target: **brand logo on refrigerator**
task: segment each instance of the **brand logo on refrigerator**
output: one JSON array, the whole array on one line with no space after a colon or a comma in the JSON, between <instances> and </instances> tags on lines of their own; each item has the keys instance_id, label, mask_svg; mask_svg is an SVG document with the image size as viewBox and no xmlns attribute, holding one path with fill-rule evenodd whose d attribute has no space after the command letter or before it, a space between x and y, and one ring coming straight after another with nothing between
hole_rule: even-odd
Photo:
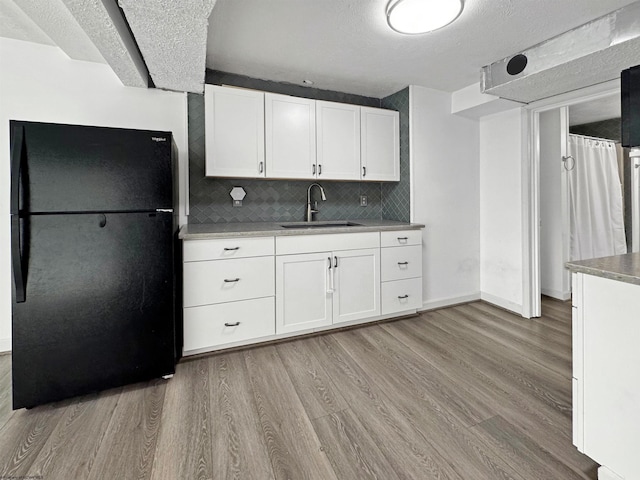
<instances>
[{"instance_id":1,"label":"brand logo on refrigerator","mask_svg":"<svg viewBox=\"0 0 640 480\"><path fill-rule=\"evenodd\" d=\"M166 138L162 137L151 137L152 140L156 142L163 142L167 140Z\"/></svg>"}]
</instances>

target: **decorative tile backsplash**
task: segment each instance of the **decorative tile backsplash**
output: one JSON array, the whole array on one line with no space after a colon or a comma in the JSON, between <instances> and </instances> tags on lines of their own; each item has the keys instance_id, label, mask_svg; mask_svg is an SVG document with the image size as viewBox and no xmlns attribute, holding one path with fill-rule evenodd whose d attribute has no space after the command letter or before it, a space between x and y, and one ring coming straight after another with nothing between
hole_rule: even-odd
<instances>
[{"instance_id":1,"label":"decorative tile backsplash","mask_svg":"<svg viewBox=\"0 0 640 480\"><path fill-rule=\"evenodd\" d=\"M400 182L383 183L381 187L382 197L382 218L408 222L410 221L410 168L409 145L409 89L408 87L390 96L383 98L381 102L382 107L399 111L400 135Z\"/></svg>"},{"instance_id":2,"label":"decorative tile backsplash","mask_svg":"<svg viewBox=\"0 0 640 480\"><path fill-rule=\"evenodd\" d=\"M205 156L204 95L188 94L189 173L189 223L280 221L303 221L306 208L307 190L312 181L308 180L298 181L286 180L210 178L204 175ZM315 217L320 220L367 219L381 218L405 221L409 220L408 111L408 88L382 100L383 107L396 109L396 104L407 111L400 110L401 149L401 182L397 183L321 181L328 200L321 201L319 192L313 188L311 200L317 200L319 213ZM379 99L255 79L222 72L207 71L207 83L226 84L317 99L380 107ZM229 193L234 186L242 186L247 194L241 207L233 207ZM360 195L367 195L368 206L360 207ZM406 149L406 157L402 152Z\"/></svg>"}]
</instances>

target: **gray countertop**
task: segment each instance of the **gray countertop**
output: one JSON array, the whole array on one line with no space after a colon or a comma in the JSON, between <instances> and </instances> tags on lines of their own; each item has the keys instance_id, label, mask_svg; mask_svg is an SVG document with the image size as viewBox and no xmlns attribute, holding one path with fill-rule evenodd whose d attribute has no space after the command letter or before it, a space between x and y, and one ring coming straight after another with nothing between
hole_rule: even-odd
<instances>
[{"instance_id":1,"label":"gray countertop","mask_svg":"<svg viewBox=\"0 0 640 480\"><path fill-rule=\"evenodd\" d=\"M425 228L423 224L401 222L386 220L357 219L347 221L357 225L349 226L337 226L341 221L317 221L308 223L302 222L266 222L232 223L190 224L181 227L178 238L188 240L221 238L237 236L245 237L297 235L348 233L379 231L393 231ZM318 224L330 225L318 228Z\"/></svg>"},{"instance_id":2,"label":"gray countertop","mask_svg":"<svg viewBox=\"0 0 640 480\"><path fill-rule=\"evenodd\" d=\"M578 261L568 262L564 265L572 272L583 273L634 284L640 285L640 253L629 253L621 255Z\"/></svg>"}]
</instances>

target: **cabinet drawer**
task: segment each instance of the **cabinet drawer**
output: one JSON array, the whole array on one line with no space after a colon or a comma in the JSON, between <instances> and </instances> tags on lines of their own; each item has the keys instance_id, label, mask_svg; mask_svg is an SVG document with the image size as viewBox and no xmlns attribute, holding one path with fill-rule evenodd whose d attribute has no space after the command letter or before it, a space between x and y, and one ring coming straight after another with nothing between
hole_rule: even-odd
<instances>
[{"instance_id":1,"label":"cabinet drawer","mask_svg":"<svg viewBox=\"0 0 640 480\"><path fill-rule=\"evenodd\" d=\"M262 297L273 296L275 291L275 275L274 256L252 258L195 262L184 263L184 291L183 306L188 307Z\"/></svg>"},{"instance_id":2,"label":"cabinet drawer","mask_svg":"<svg viewBox=\"0 0 640 480\"><path fill-rule=\"evenodd\" d=\"M413 279L400 280L388 282L383 282L381 286L381 299L382 303L381 314L384 315L409 310L417 309L422 307L422 278L411 278Z\"/></svg>"},{"instance_id":3,"label":"cabinet drawer","mask_svg":"<svg viewBox=\"0 0 640 480\"><path fill-rule=\"evenodd\" d=\"M381 247L390 247L412 245L420 245L422 240L422 230L405 230L403 231L385 231L381 232Z\"/></svg>"},{"instance_id":4,"label":"cabinet drawer","mask_svg":"<svg viewBox=\"0 0 640 480\"><path fill-rule=\"evenodd\" d=\"M330 251L339 250L348 250L372 248L378 248L380 244L379 232L367 232L363 233L353 233L319 234L284 236L280 236L276 238L276 255L295 254L301 254Z\"/></svg>"},{"instance_id":5,"label":"cabinet drawer","mask_svg":"<svg viewBox=\"0 0 640 480\"><path fill-rule=\"evenodd\" d=\"M275 250L274 243L274 237L240 238L229 237L231 238L203 240L186 240L183 244L184 262L224 259L254 257L259 256L273 255Z\"/></svg>"},{"instance_id":6,"label":"cabinet drawer","mask_svg":"<svg viewBox=\"0 0 640 480\"><path fill-rule=\"evenodd\" d=\"M243 341L275 334L275 312L274 297L256 299L188 308L184 308L184 352L230 343Z\"/></svg>"},{"instance_id":7,"label":"cabinet drawer","mask_svg":"<svg viewBox=\"0 0 640 480\"><path fill-rule=\"evenodd\" d=\"M381 249L381 278L383 282L418 277L422 277L421 245L412 245L410 246L385 248Z\"/></svg>"}]
</instances>

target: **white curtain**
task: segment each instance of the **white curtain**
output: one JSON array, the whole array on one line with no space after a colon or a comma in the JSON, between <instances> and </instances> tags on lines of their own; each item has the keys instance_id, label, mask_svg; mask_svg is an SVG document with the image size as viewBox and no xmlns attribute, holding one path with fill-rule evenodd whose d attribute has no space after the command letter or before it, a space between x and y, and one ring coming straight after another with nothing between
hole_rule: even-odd
<instances>
[{"instance_id":1,"label":"white curtain","mask_svg":"<svg viewBox=\"0 0 640 480\"><path fill-rule=\"evenodd\" d=\"M569 153L575 161L574 168L568 171L570 204L570 260L577 260L609 256L627 253L623 213L623 200L615 144L610 141L593 139L577 135L569 135ZM571 159L564 164L570 168Z\"/></svg>"}]
</instances>

